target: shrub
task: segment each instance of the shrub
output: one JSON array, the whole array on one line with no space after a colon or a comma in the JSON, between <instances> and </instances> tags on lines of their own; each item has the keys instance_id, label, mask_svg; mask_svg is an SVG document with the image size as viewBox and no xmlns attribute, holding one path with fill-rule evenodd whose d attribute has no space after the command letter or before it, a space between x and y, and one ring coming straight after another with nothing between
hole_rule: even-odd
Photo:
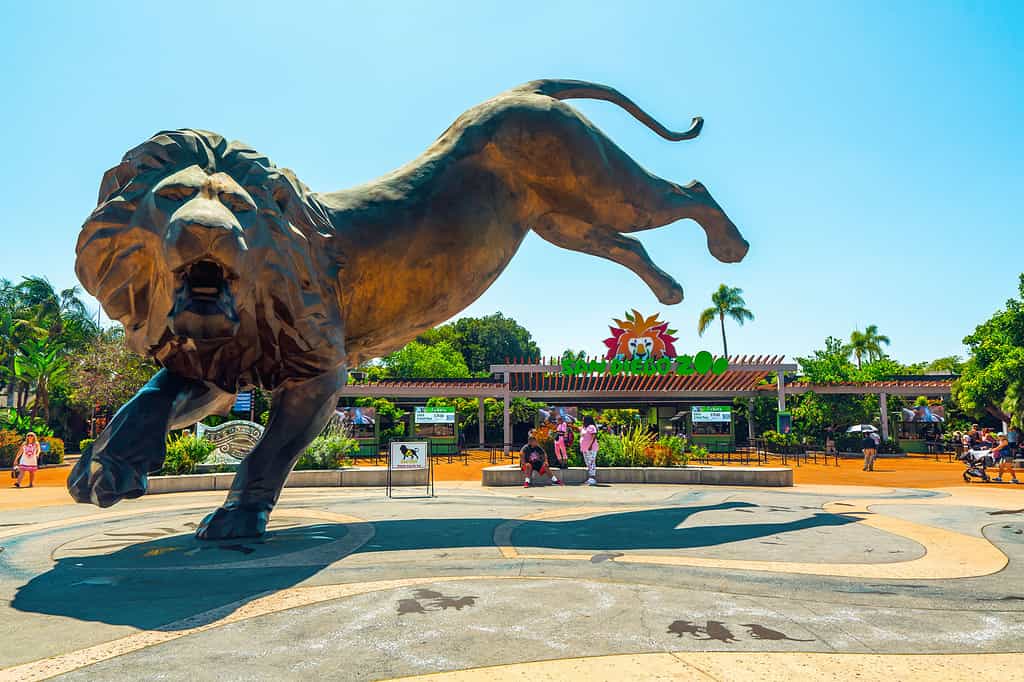
<instances>
[{"instance_id":1,"label":"shrub","mask_svg":"<svg viewBox=\"0 0 1024 682\"><path fill-rule=\"evenodd\" d=\"M10 468L17 453L24 439L21 435L12 430L4 429L0 431L0 467Z\"/></svg>"},{"instance_id":2,"label":"shrub","mask_svg":"<svg viewBox=\"0 0 1024 682\"><path fill-rule=\"evenodd\" d=\"M622 440L619 436L604 432L598 432L598 445L597 466L601 467L624 466L629 466L625 462Z\"/></svg>"},{"instance_id":3,"label":"shrub","mask_svg":"<svg viewBox=\"0 0 1024 682\"><path fill-rule=\"evenodd\" d=\"M782 434L772 430L767 430L763 435L767 449L772 452L780 452L784 448L796 446L799 442L795 434Z\"/></svg>"},{"instance_id":4,"label":"shrub","mask_svg":"<svg viewBox=\"0 0 1024 682\"><path fill-rule=\"evenodd\" d=\"M64 460L65 449L65 445L63 440L59 438L48 436L39 437L41 442L49 445L48 451L41 453L40 460L40 464L62 464Z\"/></svg>"},{"instance_id":5,"label":"shrub","mask_svg":"<svg viewBox=\"0 0 1024 682\"><path fill-rule=\"evenodd\" d=\"M79 443L79 452L85 452L86 448L93 444L95 442L95 438L84 438Z\"/></svg>"},{"instance_id":6,"label":"shrub","mask_svg":"<svg viewBox=\"0 0 1024 682\"><path fill-rule=\"evenodd\" d=\"M324 469L335 469L345 465L349 462L349 456L358 450L358 441L342 433L327 433L316 438L306 449L295 464L295 470Z\"/></svg>"},{"instance_id":7,"label":"shrub","mask_svg":"<svg viewBox=\"0 0 1024 682\"><path fill-rule=\"evenodd\" d=\"M657 436L642 425L636 425L624 432L621 437L623 455L625 462L624 466L637 467L651 466L651 459L647 452L656 442Z\"/></svg>"},{"instance_id":8,"label":"shrub","mask_svg":"<svg viewBox=\"0 0 1024 682\"><path fill-rule=\"evenodd\" d=\"M685 443L685 439L679 436L672 435L659 438L656 444L650 448L650 454L653 465L661 467L672 466L681 466L687 464L689 460L689 456L684 451Z\"/></svg>"},{"instance_id":9,"label":"shrub","mask_svg":"<svg viewBox=\"0 0 1024 682\"><path fill-rule=\"evenodd\" d=\"M177 437L168 437L167 444L167 453L162 467L159 473L163 475L191 474L195 472L197 465L205 461L215 448L214 443L194 435L182 435Z\"/></svg>"},{"instance_id":10,"label":"shrub","mask_svg":"<svg viewBox=\"0 0 1024 682\"><path fill-rule=\"evenodd\" d=\"M52 428L48 426L46 422L39 418L32 419L29 415L20 415L16 410L9 410L7 416L3 425L3 429L13 431L21 435L26 435L31 431L41 438L45 436L53 436L54 432Z\"/></svg>"}]
</instances>

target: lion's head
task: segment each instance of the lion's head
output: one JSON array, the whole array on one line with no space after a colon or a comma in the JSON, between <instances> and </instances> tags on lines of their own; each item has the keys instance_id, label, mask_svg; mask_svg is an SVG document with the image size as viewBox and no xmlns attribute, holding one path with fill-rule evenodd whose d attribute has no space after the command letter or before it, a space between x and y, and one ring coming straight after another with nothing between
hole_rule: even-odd
<instances>
[{"instance_id":1,"label":"lion's head","mask_svg":"<svg viewBox=\"0 0 1024 682\"><path fill-rule=\"evenodd\" d=\"M612 336L603 341L608 349L606 359L616 358L629 360L634 359L657 359L663 357L672 357L676 355L674 343L678 339L672 335L676 330L668 330L668 323L660 321L657 314L646 317L635 310L627 312L625 320L613 319L618 327L610 327Z\"/></svg>"},{"instance_id":2,"label":"lion's head","mask_svg":"<svg viewBox=\"0 0 1024 682\"><path fill-rule=\"evenodd\" d=\"M76 273L86 289L100 301L109 316L123 323L131 347L190 377L213 381L231 390L241 381L271 386L299 373L319 347L332 346L334 357L344 353L334 285L336 265L324 260L322 242L332 234L330 223L304 186L293 175L246 146L201 130L164 131L127 153L121 163L103 176L98 205L84 225L77 244Z\"/></svg>"}]
</instances>

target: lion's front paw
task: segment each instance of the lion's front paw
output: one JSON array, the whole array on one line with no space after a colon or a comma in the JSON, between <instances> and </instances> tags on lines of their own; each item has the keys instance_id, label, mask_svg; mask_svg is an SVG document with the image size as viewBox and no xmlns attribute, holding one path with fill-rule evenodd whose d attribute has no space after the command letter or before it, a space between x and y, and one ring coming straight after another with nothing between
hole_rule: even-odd
<instances>
[{"instance_id":1,"label":"lion's front paw","mask_svg":"<svg viewBox=\"0 0 1024 682\"><path fill-rule=\"evenodd\" d=\"M93 504L103 508L109 507L123 499L134 499L146 493L148 486L147 474L135 468L128 463L100 455L94 456L90 446L82 455L70 473L67 482L67 489L76 502Z\"/></svg>"},{"instance_id":2,"label":"lion's front paw","mask_svg":"<svg viewBox=\"0 0 1024 682\"><path fill-rule=\"evenodd\" d=\"M205 517L196 532L196 538L204 540L223 540L237 538L261 537L265 532L269 516L269 510L244 507L222 507Z\"/></svg>"}]
</instances>

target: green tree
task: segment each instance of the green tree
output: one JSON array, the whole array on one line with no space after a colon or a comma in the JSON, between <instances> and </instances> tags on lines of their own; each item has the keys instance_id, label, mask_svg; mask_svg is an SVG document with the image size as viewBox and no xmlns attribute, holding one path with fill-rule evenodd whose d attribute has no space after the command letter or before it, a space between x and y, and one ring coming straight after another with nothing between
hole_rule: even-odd
<instances>
[{"instance_id":1,"label":"green tree","mask_svg":"<svg viewBox=\"0 0 1024 682\"><path fill-rule=\"evenodd\" d=\"M122 328L113 328L103 332L87 347L74 355L68 374L68 387L72 403L90 412L95 408L117 409L131 398L157 371L156 366L128 349Z\"/></svg>"},{"instance_id":2,"label":"green tree","mask_svg":"<svg viewBox=\"0 0 1024 682\"><path fill-rule=\"evenodd\" d=\"M382 362L389 376L399 378L461 378L471 376L462 355L447 340L433 345L428 345L414 341L385 357Z\"/></svg>"},{"instance_id":3,"label":"green tree","mask_svg":"<svg viewBox=\"0 0 1024 682\"><path fill-rule=\"evenodd\" d=\"M877 325L868 325L863 332L855 329L851 334L848 347L849 351L855 357L858 369L862 366L862 361L865 357L871 362L884 356L881 346L890 344L889 337L879 334Z\"/></svg>"},{"instance_id":4,"label":"green tree","mask_svg":"<svg viewBox=\"0 0 1024 682\"><path fill-rule=\"evenodd\" d=\"M435 345L439 343L448 343L461 353L470 372L476 375L489 375L491 365L502 364L514 359L527 358L535 359L540 357L540 349L534 341L530 332L511 318L506 317L499 312L483 317L466 317L425 332L416 340L427 345Z\"/></svg>"},{"instance_id":5,"label":"green tree","mask_svg":"<svg viewBox=\"0 0 1024 682\"><path fill-rule=\"evenodd\" d=\"M963 370L964 363L961 357L957 355L944 357L935 359L925 365L923 369L923 373L943 373L948 372L954 374L960 374Z\"/></svg>"},{"instance_id":6,"label":"green tree","mask_svg":"<svg viewBox=\"0 0 1024 682\"><path fill-rule=\"evenodd\" d=\"M953 389L954 398L967 413L977 417L987 413L1001 420L1020 424L1024 415L1024 272L1019 279L1019 299L1009 298L1004 309L999 310L989 319L981 324L963 340L971 355Z\"/></svg>"},{"instance_id":7,"label":"green tree","mask_svg":"<svg viewBox=\"0 0 1024 682\"><path fill-rule=\"evenodd\" d=\"M727 343L724 323L727 316L742 326L746 322L754 319L752 312L745 307L745 302L742 296L742 289L727 286L723 283L712 295L713 306L702 311L698 321L698 332L701 337L717 317L720 323L723 346L723 355L728 357Z\"/></svg>"}]
</instances>

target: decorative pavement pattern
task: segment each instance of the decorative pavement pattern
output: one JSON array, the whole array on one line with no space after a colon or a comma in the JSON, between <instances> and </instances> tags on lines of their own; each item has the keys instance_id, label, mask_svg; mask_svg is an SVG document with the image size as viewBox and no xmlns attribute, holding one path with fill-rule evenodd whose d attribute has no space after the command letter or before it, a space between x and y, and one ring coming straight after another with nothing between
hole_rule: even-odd
<instances>
[{"instance_id":1,"label":"decorative pavement pattern","mask_svg":"<svg viewBox=\"0 0 1024 682\"><path fill-rule=\"evenodd\" d=\"M1024 490L990 487L921 490L826 486L767 489L667 486L540 487L525 491L440 483L437 497L387 500L378 489L286 489L264 540L203 543L191 537L196 523L222 493L194 493L146 497L106 510L70 505L0 510L0 680L276 680L295 677L350 680L405 678L443 680L791 679L795 677L1006 680L1024 679Z\"/></svg>"}]
</instances>

